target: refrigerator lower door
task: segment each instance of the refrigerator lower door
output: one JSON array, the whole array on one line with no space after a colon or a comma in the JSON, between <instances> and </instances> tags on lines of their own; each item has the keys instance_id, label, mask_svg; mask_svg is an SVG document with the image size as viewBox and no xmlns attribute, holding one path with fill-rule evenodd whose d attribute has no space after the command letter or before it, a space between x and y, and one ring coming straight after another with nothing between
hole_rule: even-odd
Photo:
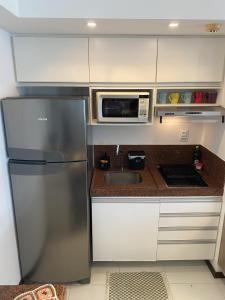
<instances>
[{"instance_id":1,"label":"refrigerator lower door","mask_svg":"<svg viewBox=\"0 0 225 300\"><path fill-rule=\"evenodd\" d=\"M78 281L86 281L90 278L89 229L89 201L87 191L87 161L81 162L59 163L51 163L43 165L31 164L9 163L9 167L12 187L19 253L21 267L22 277L25 282L43 282L62 283Z\"/></svg>"}]
</instances>

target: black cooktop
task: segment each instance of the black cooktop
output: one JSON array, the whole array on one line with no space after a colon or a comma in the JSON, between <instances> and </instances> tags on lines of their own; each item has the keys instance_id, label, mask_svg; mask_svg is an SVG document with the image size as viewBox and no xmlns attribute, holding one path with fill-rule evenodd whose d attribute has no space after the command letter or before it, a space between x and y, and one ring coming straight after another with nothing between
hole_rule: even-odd
<instances>
[{"instance_id":1,"label":"black cooktop","mask_svg":"<svg viewBox=\"0 0 225 300\"><path fill-rule=\"evenodd\" d=\"M180 164L178 165L160 165L159 167L159 171L169 187L206 187L208 186L203 179L202 179L200 174L196 171L192 165L184 165Z\"/></svg>"}]
</instances>

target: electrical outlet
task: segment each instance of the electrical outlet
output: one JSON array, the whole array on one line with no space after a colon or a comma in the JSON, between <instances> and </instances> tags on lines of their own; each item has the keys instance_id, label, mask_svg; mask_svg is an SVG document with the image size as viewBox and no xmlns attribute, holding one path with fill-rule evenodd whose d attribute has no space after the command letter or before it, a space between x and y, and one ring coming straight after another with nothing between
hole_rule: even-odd
<instances>
[{"instance_id":1,"label":"electrical outlet","mask_svg":"<svg viewBox=\"0 0 225 300\"><path fill-rule=\"evenodd\" d=\"M180 142L188 142L189 138L189 130L184 130L184 129L180 131Z\"/></svg>"}]
</instances>

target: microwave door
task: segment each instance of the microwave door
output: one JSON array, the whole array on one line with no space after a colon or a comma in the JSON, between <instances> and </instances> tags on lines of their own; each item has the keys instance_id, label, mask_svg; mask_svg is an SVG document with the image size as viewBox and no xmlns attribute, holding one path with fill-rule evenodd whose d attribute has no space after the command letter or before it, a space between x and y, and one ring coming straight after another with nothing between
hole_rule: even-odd
<instances>
[{"instance_id":1,"label":"microwave door","mask_svg":"<svg viewBox=\"0 0 225 300\"><path fill-rule=\"evenodd\" d=\"M139 114L139 99L138 97L134 98L135 97L129 98L123 98L103 97L101 103L101 109L100 107L101 112L100 116L99 121L106 122L138 122L139 120L138 116Z\"/></svg>"}]
</instances>

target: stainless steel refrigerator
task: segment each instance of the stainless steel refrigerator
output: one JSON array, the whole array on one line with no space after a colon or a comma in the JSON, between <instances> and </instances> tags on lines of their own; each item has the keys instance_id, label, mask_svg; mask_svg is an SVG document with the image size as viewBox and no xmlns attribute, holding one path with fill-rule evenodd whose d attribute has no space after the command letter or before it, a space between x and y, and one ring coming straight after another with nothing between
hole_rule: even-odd
<instances>
[{"instance_id":1,"label":"stainless steel refrigerator","mask_svg":"<svg viewBox=\"0 0 225 300\"><path fill-rule=\"evenodd\" d=\"M3 116L4 120L8 155L9 159L9 168L15 217L19 255L22 278L24 282L43 282L62 283L78 281L88 282L90 278L90 253L88 177L87 140L86 107L86 99L54 98L12 98L2 100Z\"/></svg>"}]
</instances>

